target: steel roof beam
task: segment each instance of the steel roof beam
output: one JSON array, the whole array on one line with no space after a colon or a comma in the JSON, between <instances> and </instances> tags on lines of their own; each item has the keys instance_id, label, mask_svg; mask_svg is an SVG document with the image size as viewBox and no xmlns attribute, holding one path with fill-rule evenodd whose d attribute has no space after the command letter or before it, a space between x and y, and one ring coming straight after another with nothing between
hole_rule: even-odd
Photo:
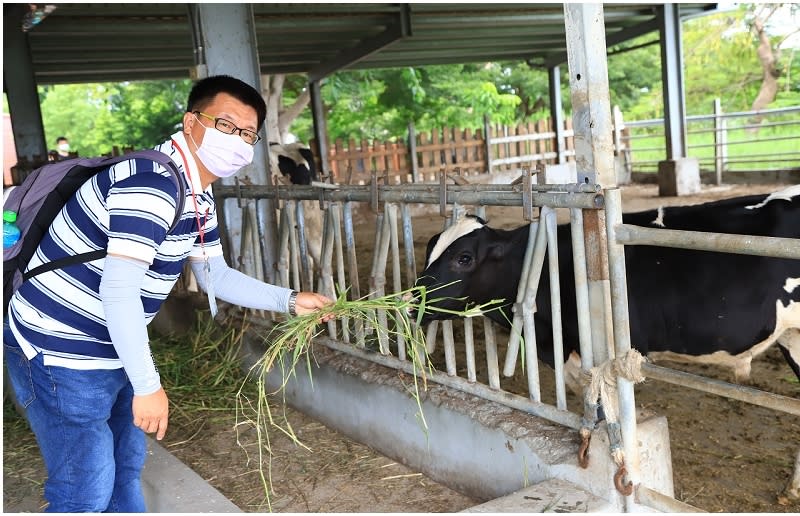
<instances>
[{"instance_id":1,"label":"steel roof beam","mask_svg":"<svg viewBox=\"0 0 800 516\"><path fill-rule=\"evenodd\" d=\"M617 44L634 38L657 30L659 29L658 19L651 20L631 27L622 28L624 29L606 35L606 42L607 48ZM544 65L548 67L560 65L567 61L567 56L566 51L551 55L545 60Z\"/></svg>"},{"instance_id":2,"label":"steel roof beam","mask_svg":"<svg viewBox=\"0 0 800 516\"><path fill-rule=\"evenodd\" d=\"M396 22L380 35L366 40L358 46L341 52L338 56L316 67L309 72L309 82L316 82L337 71L351 66L395 42L411 35L410 8L405 4L398 14Z\"/></svg>"}]
</instances>

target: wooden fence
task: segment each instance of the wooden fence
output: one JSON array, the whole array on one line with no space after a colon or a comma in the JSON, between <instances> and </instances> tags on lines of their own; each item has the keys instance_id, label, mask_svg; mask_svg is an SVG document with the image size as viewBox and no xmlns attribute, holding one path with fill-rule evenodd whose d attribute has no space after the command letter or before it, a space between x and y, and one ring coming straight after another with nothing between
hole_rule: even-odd
<instances>
[{"instance_id":1,"label":"wooden fence","mask_svg":"<svg viewBox=\"0 0 800 516\"><path fill-rule=\"evenodd\" d=\"M539 162L550 164L557 163L558 157L556 141L557 136L550 120L542 120L512 127L485 123L483 129L442 128L427 132L416 132L413 125L409 125L406 142L375 142L338 139L329 146L328 160L333 181L342 184L369 184L372 171L376 171L382 176L388 176L390 184L437 181L439 172L446 169L449 173L467 176L502 171L512 171L525 167L534 169ZM571 119L567 117L563 133L565 142L563 151L565 160L574 160L574 142ZM488 140L483 136L488 133Z\"/></svg>"}]
</instances>

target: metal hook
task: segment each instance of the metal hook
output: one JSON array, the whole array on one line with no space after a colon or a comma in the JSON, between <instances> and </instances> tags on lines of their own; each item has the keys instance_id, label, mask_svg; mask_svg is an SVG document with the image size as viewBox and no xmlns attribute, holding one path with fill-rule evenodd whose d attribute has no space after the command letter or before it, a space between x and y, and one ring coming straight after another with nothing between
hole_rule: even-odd
<instances>
[{"instance_id":1,"label":"metal hook","mask_svg":"<svg viewBox=\"0 0 800 516\"><path fill-rule=\"evenodd\" d=\"M588 468L589 462L588 449L590 444L591 436L589 435L582 438L582 442L578 454L578 459L580 467L584 469Z\"/></svg>"},{"instance_id":2,"label":"metal hook","mask_svg":"<svg viewBox=\"0 0 800 516\"><path fill-rule=\"evenodd\" d=\"M630 481L626 484L624 484L623 477L628 473L623 462L614 476L614 484L618 492L624 496L630 496L633 492L633 485Z\"/></svg>"}]
</instances>

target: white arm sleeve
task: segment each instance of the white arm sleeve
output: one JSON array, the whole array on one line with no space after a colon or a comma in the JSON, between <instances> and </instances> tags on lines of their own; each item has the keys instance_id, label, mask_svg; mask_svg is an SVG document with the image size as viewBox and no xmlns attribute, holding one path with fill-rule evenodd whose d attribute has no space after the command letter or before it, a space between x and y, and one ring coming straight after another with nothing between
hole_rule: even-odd
<instances>
[{"instance_id":1,"label":"white arm sleeve","mask_svg":"<svg viewBox=\"0 0 800 516\"><path fill-rule=\"evenodd\" d=\"M229 267L222 256L210 256L208 260L210 267L210 277L216 297L230 303L249 308L269 310L279 312L288 312L288 302L292 289L272 285L258 280ZM201 288L207 292L206 277L203 260L191 260L192 270Z\"/></svg>"},{"instance_id":2,"label":"white arm sleeve","mask_svg":"<svg viewBox=\"0 0 800 516\"><path fill-rule=\"evenodd\" d=\"M140 261L111 255L105 258L104 269L99 289L105 313L106 323L112 343L132 384L135 395L145 395L154 393L161 388L160 379L150 349L140 291L148 265Z\"/></svg>"}]
</instances>

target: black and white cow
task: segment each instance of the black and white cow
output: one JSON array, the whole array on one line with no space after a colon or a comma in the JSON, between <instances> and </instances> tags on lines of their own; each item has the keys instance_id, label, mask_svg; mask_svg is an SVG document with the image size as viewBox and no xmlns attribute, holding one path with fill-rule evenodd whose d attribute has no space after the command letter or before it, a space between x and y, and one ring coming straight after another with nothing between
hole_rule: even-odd
<instances>
[{"instance_id":1,"label":"black and white cow","mask_svg":"<svg viewBox=\"0 0 800 516\"><path fill-rule=\"evenodd\" d=\"M751 360L777 342L796 375L800 375L800 260L783 259L652 246L625 246L631 340L633 347L652 358L720 364L733 368L737 381L749 378ZM489 311L487 316L508 328L512 319L511 305L515 299L529 233L527 226L511 230L492 229L478 218L466 217L429 241L426 256L426 269L418 276L417 285L431 287L451 284L436 291L436 297L446 297L441 306L462 311L468 302L480 304L499 298L509 300L501 311ZM670 207L622 215L625 224L685 230L793 238L800 238L800 189L799 185L777 193L736 198L693 206ZM578 350L578 332L570 228L565 225L557 227L565 357ZM535 319L539 358L553 366L549 278L545 268L537 294ZM428 312L423 317L423 323L448 315Z\"/></svg>"},{"instance_id":2,"label":"black and white cow","mask_svg":"<svg viewBox=\"0 0 800 516\"><path fill-rule=\"evenodd\" d=\"M270 152L270 163L274 174L276 170L281 173L282 177L287 179L291 184L300 185L309 185L313 181L317 179L316 168L313 154L310 148L305 144L298 142L283 144L275 142L270 142L269 146Z\"/></svg>"},{"instance_id":3,"label":"black and white cow","mask_svg":"<svg viewBox=\"0 0 800 516\"><path fill-rule=\"evenodd\" d=\"M749 377L752 360L776 342L796 375L800 377L800 260L795 260L650 246L625 246L631 340L633 347L652 358L726 365L732 368L738 382ZM448 298L439 305L461 312L468 303L482 304L498 298L509 300L501 313L494 309L485 315L502 325L509 328L529 233L527 226L508 231L489 228L481 219L466 217L429 241L426 253L426 267L416 282L429 288L448 285L437 290L435 298ZM673 207L622 215L625 224L684 230L800 239L800 184L773 194L742 197L693 206ZM565 358L569 356L565 374L575 369L578 334L570 229L566 224L557 228ZM545 267L537 294L535 321L539 358L552 366L553 362L549 278ZM794 474L783 492L790 498L800 498L800 455L798 451ZM449 317L441 312L425 312L422 323Z\"/></svg>"}]
</instances>

